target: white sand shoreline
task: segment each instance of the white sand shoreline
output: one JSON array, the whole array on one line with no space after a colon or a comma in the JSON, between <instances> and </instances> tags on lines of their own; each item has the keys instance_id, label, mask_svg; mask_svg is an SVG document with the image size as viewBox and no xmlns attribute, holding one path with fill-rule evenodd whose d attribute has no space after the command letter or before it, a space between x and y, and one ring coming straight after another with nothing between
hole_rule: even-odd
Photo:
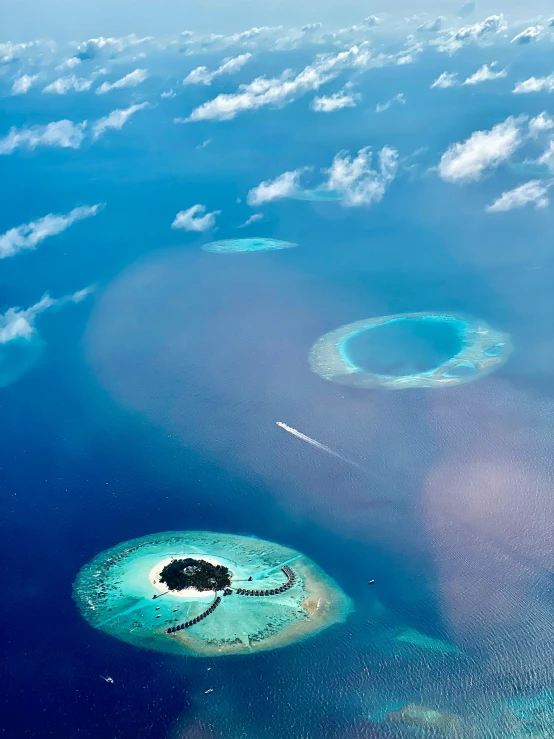
<instances>
[{"instance_id":1,"label":"white sand shoreline","mask_svg":"<svg viewBox=\"0 0 554 739\"><path fill-rule=\"evenodd\" d=\"M182 591L168 591L167 587L164 583L160 582L160 575L165 566L175 559L183 559L190 558L198 560L200 559L215 565L227 565L213 557L196 554L179 554L173 556L167 557L156 564L150 571L148 576L150 583L155 589L161 593L167 593L171 597L186 599L207 598L213 598L216 591L199 591L192 588L188 588Z\"/></svg>"}]
</instances>

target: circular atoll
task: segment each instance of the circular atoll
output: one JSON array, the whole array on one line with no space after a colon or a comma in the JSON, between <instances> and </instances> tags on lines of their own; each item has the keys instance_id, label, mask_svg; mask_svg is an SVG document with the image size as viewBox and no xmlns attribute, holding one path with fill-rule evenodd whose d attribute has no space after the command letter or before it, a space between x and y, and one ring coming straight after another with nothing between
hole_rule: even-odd
<instances>
[{"instance_id":1,"label":"circular atoll","mask_svg":"<svg viewBox=\"0 0 554 739\"><path fill-rule=\"evenodd\" d=\"M426 313L406 313L366 319L342 326L320 337L311 348L309 359L311 369L326 380L361 388L377 388L398 389L443 387L470 382L495 369L506 360L512 348L509 335L493 328L483 321L450 314Z\"/></svg>"},{"instance_id":2,"label":"circular atoll","mask_svg":"<svg viewBox=\"0 0 554 739\"><path fill-rule=\"evenodd\" d=\"M205 251L215 253L239 253L263 251L280 250L295 247L297 243L268 238L241 238L239 239L231 239L209 242L201 247Z\"/></svg>"},{"instance_id":3,"label":"circular atoll","mask_svg":"<svg viewBox=\"0 0 554 739\"><path fill-rule=\"evenodd\" d=\"M154 534L125 542L98 555L79 572L73 587L73 597L84 618L94 627L135 646L176 654L204 656L250 653L281 647L314 634L334 623L344 621L352 608L350 600L330 578L308 558L295 550L256 538L218 533L191 531Z\"/></svg>"}]
</instances>

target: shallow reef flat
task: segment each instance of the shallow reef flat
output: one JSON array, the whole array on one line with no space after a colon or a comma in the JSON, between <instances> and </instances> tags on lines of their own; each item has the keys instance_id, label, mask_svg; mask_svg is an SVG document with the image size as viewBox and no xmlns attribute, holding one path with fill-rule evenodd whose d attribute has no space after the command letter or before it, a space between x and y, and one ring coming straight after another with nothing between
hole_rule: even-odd
<instances>
[{"instance_id":1,"label":"shallow reef flat","mask_svg":"<svg viewBox=\"0 0 554 739\"><path fill-rule=\"evenodd\" d=\"M242 253L264 251L270 251L286 249L296 247L297 243L269 238L259 238L248 238L230 239L210 242L202 246L203 251L215 253Z\"/></svg>"},{"instance_id":2,"label":"shallow reef flat","mask_svg":"<svg viewBox=\"0 0 554 739\"><path fill-rule=\"evenodd\" d=\"M351 601L317 565L295 550L257 538L198 531L185 532L167 532L125 542L100 554L81 569L74 584L73 597L83 616L92 626L133 645L164 652L197 656L212 656L255 652L285 646L344 620L352 609ZM205 558L226 566L231 574L231 593L172 591L160 592L159 583L152 583L151 574L163 559L184 557ZM282 568L289 567L294 574L293 582L284 591L270 595L240 595L236 588L264 591L282 588L289 578ZM201 621L175 631L176 626L192 621L207 611Z\"/></svg>"},{"instance_id":3,"label":"shallow reef flat","mask_svg":"<svg viewBox=\"0 0 554 739\"><path fill-rule=\"evenodd\" d=\"M311 369L326 380L361 388L375 388L398 389L447 387L473 381L492 371L505 362L512 349L509 335L491 327L482 319L471 319L460 315L422 312L390 315L365 319L339 327L320 337L311 348L309 359ZM356 358L353 347L358 348L364 340L366 356L362 362ZM438 348L439 336L442 347Z\"/></svg>"}]
</instances>

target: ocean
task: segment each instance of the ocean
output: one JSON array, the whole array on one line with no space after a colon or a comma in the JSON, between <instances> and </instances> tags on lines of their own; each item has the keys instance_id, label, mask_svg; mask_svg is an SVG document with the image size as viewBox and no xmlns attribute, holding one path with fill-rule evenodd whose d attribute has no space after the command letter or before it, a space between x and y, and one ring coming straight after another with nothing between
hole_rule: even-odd
<instances>
[{"instance_id":1,"label":"ocean","mask_svg":"<svg viewBox=\"0 0 554 739\"><path fill-rule=\"evenodd\" d=\"M5 228L43 213L67 211L79 203L107 203L101 214L30 253L4 261L0 284L6 306L33 304L47 288L55 297L95 282L97 290L89 300L38 319L47 349L31 369L2 392L2 556L5 566L2 626L6 636L3 736L66 739L240 739L370 738L547 736L554 712L551 666L552 619L552 290L551 212L537 210L531 223L519 210L498 221L482 210L499 186L492 176L472 191L446 187L425 170L469 126L490 126L522 102L476 93L444 131L448 101L429 109L429 81L443 68L424 58L412 83L421 93L409 116L379 117L367 111L352 123L342 117L317 120L302 102L224 124L174 125L179 97L135 120L117 144L110 138L80 152L55 151L6 158L2 195L27 192L27 200L15 198ZM206 530L256 536L302 551L330 575L354 602L353 615L312 638L269 653L214 659L175 657L134 648L89 627L70 597L77 571L98 553L128 539L169 530ZM497 372L458 387L431 390L367 391L327 382L309 370L308 353L317 337L343 324L374 316L421 311L462 313L480 318L511 336L515 352ZM404 153L403 174L372 210L347 209L335 202L282 201L268 205L262 222L237 231L250 212L243 200L247 189L296 165L328 166L336 151L389 143ZM205 241L245 235L291 240L299 247L270 253L214 254L200 251ZM212 236L171 231L174 213L195 201L224 211ZM379 101L395 86L398 69L375 70L366 94ZM408 704L438 711L426 723L385 719ZM31 97L18 115L52 118L58 113ZM283 431L279 420L347 458L346 462ZM89 117L97 101L75 103L74 120ZM429 147L412 170L411 153Z\"/></svg>"}]
</instances>

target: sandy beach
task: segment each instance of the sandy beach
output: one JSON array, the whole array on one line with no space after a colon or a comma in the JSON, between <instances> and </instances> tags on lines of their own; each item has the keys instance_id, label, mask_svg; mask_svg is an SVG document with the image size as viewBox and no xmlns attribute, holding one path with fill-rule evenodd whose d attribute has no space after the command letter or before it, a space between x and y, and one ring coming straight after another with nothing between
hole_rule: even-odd
<instances>
[{"instance_id":1,"label":"sandy beach","mask_svg":"<svg viewBox=\"0 0 554 739\"><path fill-rule=\"evenodd\" d=\"M219 565L224 563L213 557L195 554L180 554L165 558L156 564L149 572L149 580L152 586L160 592L167 592L167 586L159 580L162 569L174 559L184 559L188 558L197 559L201 559L214 565ZM171 597L187 599L200 598L213 598L215 591L199 591L192 588L188 588L182 591L170 591Z\"/></svg>"}]
</instances>

